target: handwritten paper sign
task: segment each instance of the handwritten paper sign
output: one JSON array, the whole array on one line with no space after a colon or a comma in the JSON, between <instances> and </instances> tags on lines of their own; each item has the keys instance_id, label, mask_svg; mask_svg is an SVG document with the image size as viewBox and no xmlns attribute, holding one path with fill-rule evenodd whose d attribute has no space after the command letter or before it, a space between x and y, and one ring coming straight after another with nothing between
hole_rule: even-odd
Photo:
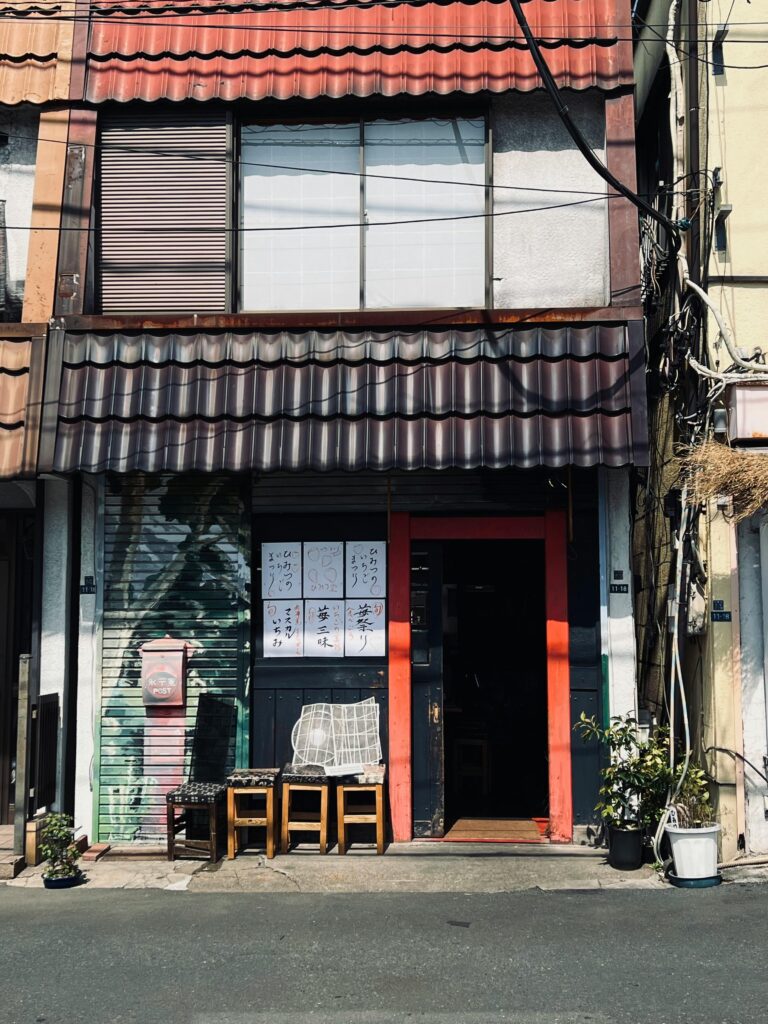
<instances>
[{"instance_id":1,"label":"handwritten paper sign","mask_svg":"<svg viewBox=\"0 0 768 1024\"><path fill-rule=\"evenodd\" d=\"M303 546L304 562L303 568L304 596L308 598L324 596L331 597L343 597L343 578L344 542L305 542Z\"/></svg>"},{"instance_id":2,"label":"handwritten paper sign","mask_svg":"<svg viewBox=\"0 0 768 1024\"><path fill-rule=\"evenodd\" d=\"M302 572L301 545L297 543L277 543L271 542L261 544L262 558L262 591L261 595L263 599L274 598L300 598L302 594Z\"/></svg>"},{"instance_id":3,"label":"handwritten paper sign","mask_svg":"<svg viewBox=\"0 0 768 1024\"><path fill-rule=\"evenodd\" d=\"M263 654L265 658L286 657L299 658L303 656L303 610L301 601L265 601L263 609L264 618L263 627Z\"/></svg>"},{"instance_id":4,"label":"handwritten paper sign","mask_svg":"<svg viewBox=\"0 0 768 1024\"><path fill-rule=\"evenodd\" d=\"M340 600L305 600L304 605L305 624L304 629L304 657L343 657L345 632L344 623L344 602Z\"/></svg>"},{"instance_id":5,"label":"handwritten paper sign","mask_svg":"<svg viewBox=\"0 0 768 1024\"><path fill-rule=\"evenodd\" d=\"M385 632L386 612L386 601L359 599L345 601L345 657L383 657L386 652Z\"/></svg>"},{"instance_id":6,"label":"handwritten paper sign","mask_svg":"<svg viewBox=\"0 0 768 1024\"><path fill-rule=\"evenodd\" d=\"M354 541L346 543L346 598L369 597L367 598L382 598L386 596L386 543L382 541Z\"/></svg>"}]
</instances>

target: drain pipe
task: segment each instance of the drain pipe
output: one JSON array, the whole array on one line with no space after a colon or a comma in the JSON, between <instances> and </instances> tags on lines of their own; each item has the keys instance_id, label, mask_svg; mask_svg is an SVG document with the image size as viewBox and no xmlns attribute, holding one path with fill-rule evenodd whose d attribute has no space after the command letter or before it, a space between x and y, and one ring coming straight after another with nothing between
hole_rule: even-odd
<instances>
[{"instance_id":1,"label":"drain pipe","mask_svg":"<svg viewBox=\"0 0 768 1024\"><path fill-rule=\"evenodd\" d=\"M760 516L759 529L759 543L760 565L763 635L764 639L763 648L763 661L766 725L766 756L768 756L768 640L766 636L766 619L768 615L768 512Z\"/></svg>"}]
</instances>

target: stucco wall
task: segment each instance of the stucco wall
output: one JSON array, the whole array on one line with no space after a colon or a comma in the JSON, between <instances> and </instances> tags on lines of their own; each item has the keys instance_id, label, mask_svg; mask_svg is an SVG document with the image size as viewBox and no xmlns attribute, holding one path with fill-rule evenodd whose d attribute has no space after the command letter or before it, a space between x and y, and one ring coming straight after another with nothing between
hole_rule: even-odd
<instances>
[{"instance_id":1,"label":"stucco wall","mask_svg":"<svg viewBox=\"0 0 768 1024\"><path fill-rule=\"evenodd\" d=\"M0 109L0 133L8 138L7 144L0 146L0 198L5 204L5 224L11 226L6 230L8 259L4 317L0 318L10 322L20 320L26 272L29 232L27 228L31 220L38 127L38 116L36 112L13 109Z\"/></svg>"},{"instance_id":2,"label":"stucco wall","mask_svg":"<svg viewBox=\"0 0 768 1024\"><path fill-rule=\"evenodd\" d=\"M494 99L492 117L494 205L493 246L494 306L520 308L602 306L609 301L610 285L607 201L599 201L547 210L540 208L590 199L585 193L605 193L605 182L595 174L568 135L546 95L518 94ZM567 100L572 116L600 158L605 160L605 111L601 94L568 94ZM499 186L522 185L562 191L507 190ZM532 209L536 212L518 213L514 211Z\"/></svg>"},{"instance_id":3,"label":"stucco wall","mask_svg":"<svg viewBox=\"0 0 768 1024\"><path fill-rule=\"evenodd\" d=\"M710 293L727 315L738 346L751 353L757 344L766 352L765 322L768 316L768 206L765 201L765 126L768 121L768 68L750 68L739 70L736 65L765 65L764 6L752 3L740 5L738 18L732 17L723 47L723 60L727 67L723 75L709 75L709 111L707 139L707 167L721 167L723 185L715 194L716 208L725 203L733 207L726 221L727 250L712 253L709 268L711 276L759 276L767 280L748 283L720 283L711 280ZM729 14L731 0L713 0L706 13L710 36ZM727 353L721 353L722 366L729 364Z\"/></svg>"}]
</instances>

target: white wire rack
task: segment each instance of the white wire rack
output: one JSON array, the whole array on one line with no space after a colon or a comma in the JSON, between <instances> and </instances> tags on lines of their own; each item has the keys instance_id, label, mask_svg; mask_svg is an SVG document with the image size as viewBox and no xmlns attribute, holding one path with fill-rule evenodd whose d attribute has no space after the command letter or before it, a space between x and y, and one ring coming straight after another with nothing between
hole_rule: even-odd
<instances>
[{"instance_id":1,"label":"white wire rack","mask_svg":"<svg viewBox=\"0 0 768 1024\"><path fill-rule=\"evenodd\" d=\"M379 732L380 710L374 698L369 698L361 702L353 704L333 704L321 703L304 706L299 719L294 725L291 736L294 753L294 764L310 764L324 766L328 775L357 774L361 772L364 765L378 764L383 756Z\"/></svg>"}]
</instances>

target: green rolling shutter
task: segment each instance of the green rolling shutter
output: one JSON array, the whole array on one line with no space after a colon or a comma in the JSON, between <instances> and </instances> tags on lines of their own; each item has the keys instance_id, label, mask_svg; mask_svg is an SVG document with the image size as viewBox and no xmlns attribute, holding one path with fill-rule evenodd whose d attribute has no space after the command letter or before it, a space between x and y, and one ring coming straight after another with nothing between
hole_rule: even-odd
<instances>
[{"instance_id":1,"label":"green rolling shutter","mask_svg":"<svg viewBox=\"0 0 768 1024\"><path fill-rule=\"evenodd\" d=\"M199 698L203 692L229 697L237 704L238 734L237 761L247 761L247 691L250 569L248 525L239 483L232 478L201 476L112 478L107 489L104 525L104 608L100 724L98 748L98 840L122 843L137 841L156 844L165 838L165 792L187 776ZM142 702L140 645L165 634L194 643L196 650L188 662L185 708L146 708Z\"/></svg>"}]
</instances>

